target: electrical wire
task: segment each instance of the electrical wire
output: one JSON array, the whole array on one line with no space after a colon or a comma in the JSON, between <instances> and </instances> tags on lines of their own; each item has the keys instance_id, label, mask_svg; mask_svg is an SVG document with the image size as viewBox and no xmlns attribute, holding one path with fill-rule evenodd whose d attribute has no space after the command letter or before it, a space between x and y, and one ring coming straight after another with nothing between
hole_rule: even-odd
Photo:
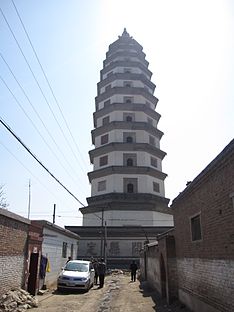
<instances>
[{"instance_id":1,"label":"electrical wire","mask_svg":"<svg viewBox=\"0 0 234 312\"><path fill-rule=\"evenodd\" d=\"M76 142L64 115L57 99L46 74L44 69L39 59L38 55L27 31L25 25L13 0L11 0L16 12L19 19L26 35L32 49L40 67L48 86L56 103L61 115L64 122L66 126L76 148L85 166L86 166L85 162L81 153Z\"/></svg>"},{"instance_id":2,"label":"electrical wire","mask_svg":"<svg viewBox=\"0 0 234 312\"><path fill-rule=\"evenodd\" d=\"M23 57L34 79L44 99L47 104L52 115L64 138L72 152L73 156L74 154L74 152L67 138L66 137L64 132L61 126L58 121L58 120L53 111L49 102L39 83L38 80L35 75L24 53L13 31L8 21L1 8L0 9L1 13L12 35ZM86 176L86 174L82 168L83 174L84 172ZM76 154L75 157L77 160Z\"/></svg>"},{"instance_id":3,"label":"electrical wire","mask_svg":"<svg viewBox=\"0 0 234 312\"><path fill-rule=\"evenodd\" d=\"M38 118L42 124L47 133L55 145L58 151L62 154L63 158L72 172L74 172L74 171L62 150L57 143L50 132L42 119L31 101L24 89L15 75L13 71L6 60L2 54L1 52L0 55L5 64L16 82L26 98ZM1 75L0 78L8 90L14 98L17 103L23 111L33 124L35 124L33 122L15 96ZM40 135L43 140L52 152L55 157L59 162L60 164L66 171L73 180L74 182L74 179L62 164L55 153L52 150L46 142L40 133ZM79 180L77 180L79 184L83 189L83 187Z\"/></svg>"},{"instance_id":4,"label":"electrical wire","mask_svg":"<svg viewBox=\"0 0 234 312\"><path fill-rule=\"evenodd\" d=\"M6 122L3 121L2 117L0 117L0 122L15 138L27 151L43 168L55 181L59 184L77 201L84 207L86 206L70 191L69 190L66 186L59 181L43 164L30 150L22 141L13 131L6 123Z\"/></svg>"}]
</instances>

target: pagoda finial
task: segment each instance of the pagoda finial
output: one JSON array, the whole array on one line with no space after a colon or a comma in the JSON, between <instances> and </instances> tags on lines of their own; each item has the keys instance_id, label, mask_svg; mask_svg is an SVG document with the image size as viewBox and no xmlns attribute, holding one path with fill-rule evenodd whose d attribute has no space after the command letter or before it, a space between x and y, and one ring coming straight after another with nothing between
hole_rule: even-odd
<instances>
[{"instance_id":1,"label":"pagoda finial","mask_svg":"<svg viewBox=\"0 0 234 312\"><path fill-rule=\"evenodd\" d=\"M123 32L122 35L122 36L126 36L129 37L129 33L127 31L125 27Z\"/></svg>"}]
</instances>

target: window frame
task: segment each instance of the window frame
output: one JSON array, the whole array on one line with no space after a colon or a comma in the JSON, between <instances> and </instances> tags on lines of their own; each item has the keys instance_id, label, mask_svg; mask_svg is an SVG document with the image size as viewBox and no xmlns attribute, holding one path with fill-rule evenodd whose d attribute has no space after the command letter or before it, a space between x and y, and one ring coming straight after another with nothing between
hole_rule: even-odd
<instances>
[{"instance_id":1,"label":"window frame","mask_svg":"<svg viewBox=\"0 0 234 312\"><path fill-rule=\"evenodd\" d=\"M198 213L190 217L190 225L191 237L191 241L194 242L202 241L202 229L201 216L201 212ZM195 224L194 226L193 221L197 218L199 218L199 234L194 232L196 232L196 231L198 230L193 228L197 225ZM196 236L199 235L198 237Z\"/></svg>"}]
</instances>

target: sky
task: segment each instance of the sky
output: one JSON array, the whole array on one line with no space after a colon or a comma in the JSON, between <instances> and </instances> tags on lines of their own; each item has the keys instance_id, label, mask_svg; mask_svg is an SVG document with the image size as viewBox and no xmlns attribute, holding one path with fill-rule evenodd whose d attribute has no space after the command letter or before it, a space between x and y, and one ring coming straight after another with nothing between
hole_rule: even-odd
<instances>
[{"instance_id":1,"label":"sky","mask_svg":"<svg viewBox=\"0 0 234 312\"><path fill-rule=\"evenodd\" d=\"M108 46L118 38L125 26L129 34L143 46L156 88L154 95L159 99L156 110L161 116L158 128L165 133L161 141L161 149L167 153L163 163L163 170L168 176L165 181L166 197L172 200L186 187L187 181L192 181L223 149L233 139L234 121L234 2L230 0L147 0L143 2L136 0L32 0L0 0L0 117L43 164L83 205L87 204L86 199L91 193L87 172L92 170L87 152L95 147L91 143L91 131L93 127L93 115L98 82ZM82 224L82 215L78 209L83 206L47 173L4 126L0 123L0 184L3 188L9 211L31 219L44 219L52 222L54 205L56 204L55 223L60 226ZM49 83L48 85L42 71L41 65ZM30 41L37 56L33 52Z\"/></svg>"}]
</instances>

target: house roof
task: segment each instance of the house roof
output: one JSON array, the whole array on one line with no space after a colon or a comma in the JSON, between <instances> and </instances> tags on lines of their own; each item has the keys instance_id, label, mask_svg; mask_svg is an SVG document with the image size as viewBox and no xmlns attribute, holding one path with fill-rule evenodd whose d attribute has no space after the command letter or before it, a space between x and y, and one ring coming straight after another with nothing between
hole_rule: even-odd
<instances>
[{"instance_id":1,"label":"house roof","mask_svg":"<svg viewBox=\"0 0 234 312\"><path fill-rule=\"evenodd\" d=\"M211 172L225 159L234 153L234 138L213 160L213 161L210 162L205 168L193 181L189 182L187 186L173 201L171 206L173 209L173 204L177 202L177 201L181 199L192 190L205 179L206 176Z\"/></svg>"},{"instance_id":2,"label":"house roof","mask_svg":"<svg viewBox=\"0 0 234 312\"><path fill-rule=\"evenodd\" d=\"M6 209L0 208L0 215L4 216L6 217L17 221L20 222L30 225L31 223L31 221L30 220L25 218Z\"/></svg>"},{"instance_id":3,"label":"house roof","mask_svg":"<svg viewBox=\"0 0 234 312\"><path fill-rule=\"evenodd\" d=\"M46 220L31 220L32 224L41 225L44 229L44 227L51 230L58 232L64 235L68 236L72 238L79 239L80 237L79 235L72 232L57 225L50 222Z\"/></svg>"}]
</instances>

